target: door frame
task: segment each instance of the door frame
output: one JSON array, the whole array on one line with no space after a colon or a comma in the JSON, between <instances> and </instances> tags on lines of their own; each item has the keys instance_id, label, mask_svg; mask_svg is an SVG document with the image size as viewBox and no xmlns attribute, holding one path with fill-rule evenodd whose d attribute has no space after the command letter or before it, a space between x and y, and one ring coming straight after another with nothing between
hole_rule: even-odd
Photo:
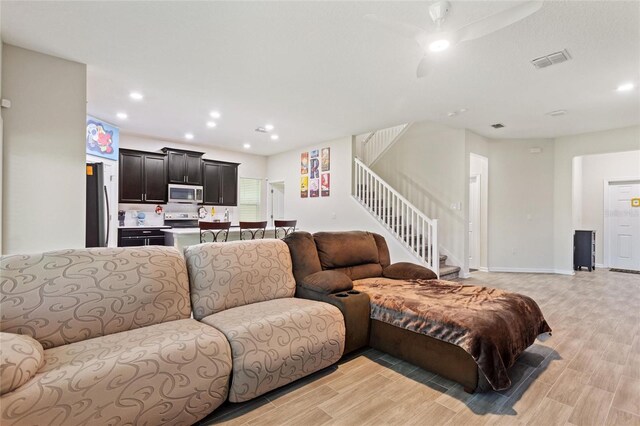
<instances>
[{"instance_id":1,"label":"door frame","mask_svg":"<svg viewBox=\"0 0 640 426\"><path fill-rule=\"evenodd\" d=\"M273 200L273 186L275 185L285 187L285 181L283 180L268 181L267 212L268 220L271 224L272 227L274 223L273 210L274 205ZM283 201L283 210L284 208L284 199ZM284 192L283 195L284 198Z\"/></svg>"},{"instance_id":2,"label":"door frame","mask_svg":"<svg viewBox=\"0 0 640 426\"><path fill-rule=\"evenodd\" d=\"M470 240L469 245L469 254L473 253L477 255L474 257L475 267L473 269L479 270L481 266L481 254L482 250L481 246L482 220L482 185L481 174L475 174L469 176L469 221L471 221L473 210L476 221L474 221L474 245ZM476 208L472 208L471 197L472 192L471 190L472 180L475 180L474 185L476 185L476 201L477 205ZM472 269L471 264L469 264L469 268Z\"/></svg>"},{"instance_id":3,"label":"door frame","mask_svg":"<svg viewBox=\"0 0 640 426\"><path fill-rule=\"evenodd\" d=\"M604 220L603 227L603 239L604 245L603 250L603 265L606 269L611 267L611 257L610 234L612 227L610 222L612 218L611 215L606 215L610 205L610 185L623 182L640 183L640 176L636 176L634 177L606 178L603 181L603 216Z\"/></svg>"}]
</instances>

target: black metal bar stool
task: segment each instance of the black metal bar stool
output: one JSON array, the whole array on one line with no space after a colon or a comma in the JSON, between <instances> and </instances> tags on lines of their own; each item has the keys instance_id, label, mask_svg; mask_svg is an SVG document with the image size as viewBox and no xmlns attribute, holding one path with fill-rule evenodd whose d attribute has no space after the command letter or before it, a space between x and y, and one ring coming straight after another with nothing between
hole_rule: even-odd
<instances>
[{"instance_id":1,"label":"black metal bar stool","mask_svg":"<svg viewBox=\"0 0 640 426\"><path fill-rule=\"evenodd\" d=\"M295 231L297 222L297 220L274 220L275 234L275 238L284 238Z\"/></svg>"},{"instance_id":2,"label":"black metal bar stool","mask_svg":"<svg viewBox=\"0 0 640 426\"><path fill-rule=\"evenodd\" d=\"M231 222L203 222L199 222L200 234L200 243L211 242L227 242ZM208 242L209 236L211 237Z\"/></svg>"},{"instance_id":3,"label":"black metal bar stool","mask_svg":"<svg viewBox=\"0 0 640 426\"><path fill-rule=\"evenodd\" d=\"M246 240L263 239L266 231L267 221L247 222L239 221L240 231L240 240Z\"/></svg>"}]
</instances>

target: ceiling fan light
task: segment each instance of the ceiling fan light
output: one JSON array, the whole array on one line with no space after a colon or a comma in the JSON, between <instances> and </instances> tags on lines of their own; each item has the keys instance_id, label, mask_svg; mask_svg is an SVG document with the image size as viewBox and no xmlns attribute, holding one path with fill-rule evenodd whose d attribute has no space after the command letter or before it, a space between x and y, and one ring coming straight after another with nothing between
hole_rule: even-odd
<instances>
[{"instance_id":1,"label":"ceiling fan light","mask_svg":"<svg viewBox=\"0 0 640 426\"><path fill-rule=\"evenodd\" d=\"M429 50L433 52L440 52L446 50L450 45L450 44L449 40L445 39L440 39L435 41L434 41L429 44Z\"/></svg>"}]
</instances>

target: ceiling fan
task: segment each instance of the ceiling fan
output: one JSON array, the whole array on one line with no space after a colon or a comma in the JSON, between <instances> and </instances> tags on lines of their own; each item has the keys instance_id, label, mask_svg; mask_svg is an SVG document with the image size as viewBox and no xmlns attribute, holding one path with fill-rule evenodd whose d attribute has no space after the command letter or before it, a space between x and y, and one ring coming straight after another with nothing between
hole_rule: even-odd
<instances>
[{"instance_id":1,"label":"ceiling fan","mask_svg":"<svg viewBox=\"0 0 640 426\"><path fill-rule=\"evenodd\" d=\"M436 31L428 31L414 25L381 17L372 14L364 16L367 20L377 23L402 36L414 39L425 53L417 68L417 78L423 78L430 72L432 62L437 54L457 44L482 37L522 20L536 12L542 7L542 1L528 1L457 29L448 29L444 24L447 15L452 7L449 1L436 1L429 6L429 14L436 26Z\"/></svg>"}]
</instances>

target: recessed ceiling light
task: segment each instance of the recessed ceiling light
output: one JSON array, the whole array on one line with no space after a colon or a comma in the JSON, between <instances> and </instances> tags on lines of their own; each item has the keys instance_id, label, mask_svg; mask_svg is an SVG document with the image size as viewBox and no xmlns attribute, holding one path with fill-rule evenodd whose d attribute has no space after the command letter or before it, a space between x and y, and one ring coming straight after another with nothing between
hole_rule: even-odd
<instances>
[{"instance_id":1,"label":"recessed ceiling light","mask_svg":"<svg viewBox=\"0 0 640 426\"><path fill-rule=\"evenodd\" d=\"M453 117L459 114L457 113L459 112L454 111L453 112L449 112L447 115L449 116L447 117Z\"/></svg>"},{"instance_id":2,"label":"recessed ceiling light","mask_svg":"<svg viewBox=\"0 0 640 426\"><path fill-rule=\"evenodd\" d=\"M248 149L252 146L250 144L246 143L244 145L243 143L243 147L244 149Z\"/></svg>"},{"instance_id":3,"label":"recessed ceiling light","mask_svg":"<svg viewBox=\"0 0 640 426\"><path fill-rule=\"evenodd\" d=\"M130 96L131 99L136 100L142 100L144 96L139 92L133 91L135 92L130 92L129 96Z\"/></svg>"},{"instance_id":4,"label":"recessed ceiling light","mask_svg":"<svg viewBox=\"0 0 640 426\"><path fill-rule=\"evenodd\" d=\"M194 139L194 135L191 133L185 133L184 137L186 138L184 139L190 140Z\"/></svg>"},{"instance_id":5,"label":"recessed ceiling light","mask_svg":"<svg viewBox=\"0 0 640 426\"><path fill-rule=\"evenodd\" d=\"M212 128L216 127L218 125L215 122L209 121L206 123L207 127Z\"/></svg>"},{"instance_id":6,"label":"recessed ceiling light","mask_svg":"<svg viewBox=\"0 0 640 426\"><path fill-rule=\"evenodd\" d=\"M117 118L118 118L123 120L128 118L128 115L124 112L119 112L116 114Z\"/></svg>"},{"instance_id":7,"label":"recessed ceiling light","mask_svg":"<svg viewBox=\"0 0 640 426\"><path fill-rule=\"evenodd\" d=\"M264 126L265 130L268 131L272 131L274 128L275 127L271 124L268 124Z\"/></svg>"},{"instance_id":8,"label":"recessed ceiling light","mask_svg":"<svg viewBox=\"0 0 640 426\"><path fill-rule=\"evenodd\" d=\"M619 92L628 91L632 90L635 87L633 83L626 83L619 85L616 90Z\"/></svg>"},{"instance_id":9,"label":"recessed ceiling light","mask_svg":"<svg viewBox=\"0 0 640 426\"><path fill-rule=\"evenodd\" d=\"M439 40L434 41L429 45L429 49L433 52L440 52L445 50L450 46L450 42L445 39L441 39Z\"/></svg>"},{"instance_id":10,"label":"recessed ceiling light","mask_svg":"<svg viewBox=\"0 0 640 426\"><path fill-rule=\"evenodd\" d=\"M221 116L219 112L217 111L211 111L210 114L211 117L215 119L219 119Z\"/></svg>"},{"instance_id":11,"label":"recessed ceiling light","mask_svg":"<svg viewBox=\"0 0 640 426\"><path fill-rule=\"evenodd\" d=\"M279 138L279 136L275 134L270 136L271 140L278 140Z\"/></svg>"},{"instance_id":12,"label":"recessed ceiling light","mask_svg":"<svg viewBox=\"0 0 640 426\"><path fill-rule=\"evenodd\" d=\"M468 110L467 108L463 108L458 111L461 113L463 113L468 111Z\"/></svg>"}]
</instances>

